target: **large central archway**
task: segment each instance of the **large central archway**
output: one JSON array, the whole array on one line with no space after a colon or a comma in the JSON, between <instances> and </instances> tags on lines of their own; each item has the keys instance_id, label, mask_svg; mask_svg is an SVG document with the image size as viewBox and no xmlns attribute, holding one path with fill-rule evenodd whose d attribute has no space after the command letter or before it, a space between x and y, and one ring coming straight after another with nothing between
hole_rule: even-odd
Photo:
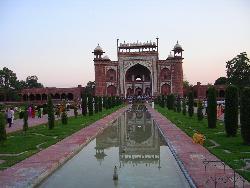
<instances>
[{"instance_id":1,"label":"large central archway","mask_svg":"<svg viewBox=\"0 0 250 188\"><path fill-rule=\"evenodd\" d=\"M128 69L125 75L125 86L126 96L136 96L140 95L141 96L151 96L152 93L151 74L150 70L146 67L140 64L136 64Z\"/></svg>"}]
</instances>

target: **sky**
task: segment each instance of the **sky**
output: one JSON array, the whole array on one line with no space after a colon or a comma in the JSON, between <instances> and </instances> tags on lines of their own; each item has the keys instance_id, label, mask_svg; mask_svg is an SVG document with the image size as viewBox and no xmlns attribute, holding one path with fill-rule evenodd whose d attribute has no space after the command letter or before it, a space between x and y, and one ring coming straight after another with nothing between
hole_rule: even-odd
<instances>
[{"instance_id":1,"label":"sky","mask_svg":"<svg viewBox=\"0 0 250 188\"><path fill-rule=\"evenodd\" d=\"M34 75L38 76L39 81L47 87L75 87L80 84L84 86L89 81L94 81L94 75L93 50L99 43L111 60L117 60L116 51L116 41L117 37L121 42L154 41L159 37L159 59L166 59L178 39L184 50L183 55L183 66L184 78L192 84L199 81L203 84L212 83L218 78L226 75L226 62L242 52L246 52L250 58L250 0L178 0L174 1L166 0L128 0L124 1L114 0L10 0L0 0L0 69L7 67L17 74L18 80L25 80L27 76Z\"/></svg>"}]
</instances>

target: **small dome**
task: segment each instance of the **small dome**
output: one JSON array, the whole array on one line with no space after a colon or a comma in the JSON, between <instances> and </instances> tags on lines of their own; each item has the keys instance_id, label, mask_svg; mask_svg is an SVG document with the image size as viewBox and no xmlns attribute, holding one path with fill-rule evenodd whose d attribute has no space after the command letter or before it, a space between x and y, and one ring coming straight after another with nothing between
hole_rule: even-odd
<instances>
[{"instance_id":1,"label":"small dome","mask_svg":"<svg viewBox=\"0 0 250 188\"><path fill-rule=\"evenodd\" d=\"M103 59L107 60L111 60L110 59L106 54L103 58Z\"/></svg>"},{"instance_id":2,"label":"small dome","mask_svg":"<svg viewBox=\"0 0 250 188\"><path fill-rule=\"evenodd\" d=\"M94 49L95 53L97 51L103 52L102 48L99 46L99 43L96 48Z\"/></svg>"},{"instance_id":3,"label":"small dome","mask_svg":"<svg viewBox=\"0 0 250 188\"><path fill-rule=\"evenodd\" d=\"M177 40L176 46L175 44L174 49L182 49L182 47L178 42Z\"/></svg>"},{"instance_id":4,"label":"small dome","mask_svg":"<svg viewBox=\"0 0 250 188\"><path fill-rule=\"evenodd\" d=\"M170 54L169 54L167 59L170 59L174 57L170 51Z\"/></svg>"}]
</instances>

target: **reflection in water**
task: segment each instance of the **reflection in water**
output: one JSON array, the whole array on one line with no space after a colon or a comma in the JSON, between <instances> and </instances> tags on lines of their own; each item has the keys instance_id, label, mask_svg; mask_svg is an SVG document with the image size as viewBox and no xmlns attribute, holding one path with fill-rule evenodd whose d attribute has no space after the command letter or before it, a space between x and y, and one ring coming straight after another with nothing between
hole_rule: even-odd
<instances>
[{"instance_id":1,"label":"reflection in water","mask_svg":"<svg viewBox=\"0 0 250 188\"><path fill-rule=\"evenodd\" d=\"M100 135L81 150L81 151L54 173L39 186L42 187L50 188L59 187L84 187L93 188L103 187L107 188L118 187L126 188L135 187L162 188L160 187L182 188L189 187L189 186L184 176L181 172L171 152L162 140L161 136L156 126L154 125L149 113L145 110L145 106L141 105L142 106L134 106L128 111L119 117ZM113 180L115 166L117 167L116 172L118 176L118 180Z\"/></svg>"},{"instance_id":2,"label":"reflection in water","mask_svg":"<svg viewBox=\"0 0 250 188\"><path fill-rule=\"evenodd\" d=\"M160 145L163 145L163 142L160 142L159 133L157 127L153 125L151 118L149 113L145 111L127 111L124 115L120 117L113 123L111 127L107 128L103 133L96 138L96 152L95 156L97 160L101 163L107 155L105 153L105 149L112 147L119 147L119 163L121 168L125 164L131 164L135 166L140 163L140 164L144 163L147 167L151 164L157 165L160 169Z\"/></svg>"}]
</instances>

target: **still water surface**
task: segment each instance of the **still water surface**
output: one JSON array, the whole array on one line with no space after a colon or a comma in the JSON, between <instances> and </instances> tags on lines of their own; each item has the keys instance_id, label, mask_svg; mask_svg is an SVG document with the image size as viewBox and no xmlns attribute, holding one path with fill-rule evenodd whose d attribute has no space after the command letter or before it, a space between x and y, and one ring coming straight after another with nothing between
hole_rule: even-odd
<instances>
[{"instance_id":1,"label":"still water surface","mask_svg":"<svg viewBox=\"0 0 250 188\"><path fill-rule=\"evenodd\" d=\"M154 124L148 112L131 110L126 112L113 122L111 126L107 128L104 132L86 146L75 156L54 173L40 185L40 187L53 188L57 187L92 188L111 188L115 187L128 188L138 187L153 188L163 187L180 188L190 187L181 171L168 147L164 142L157 128ZM113 181L114 166L117 166L118 179L117 181Z\"/></svg>"}]
</instances>

